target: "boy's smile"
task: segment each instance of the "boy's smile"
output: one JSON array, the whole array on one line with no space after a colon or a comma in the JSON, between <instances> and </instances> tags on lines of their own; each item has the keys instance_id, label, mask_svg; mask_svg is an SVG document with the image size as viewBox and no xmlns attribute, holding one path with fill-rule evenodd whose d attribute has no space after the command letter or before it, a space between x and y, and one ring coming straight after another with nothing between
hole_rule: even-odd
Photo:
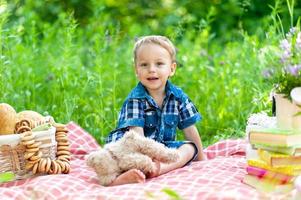
<instances>
[{"instance_id":1,"label":"boy's smile","mask_svg":"<svg viewBox=\"0 0 301 200\"><path fill-rule=\"evenodd\" d=\"M158 78L154 77L151 77L149 78L146 79L150 81L154 80L158 80Z\"/></svg>"},{"instance_id":2,"label":"boy's smile","mask_svg":"<svg viewBox=\"0 0 301 200\"><path fill-rule=\"evenodd\" d=\"M137 57L135 65L135 71L140 82L145 86L149 93L164 93L166 83L169 77L174 75L176 67L176 63L172 61L171 56L167 50L160 45L156 44L148 43L150 44L144 44L138 49L137 53Z\"/></svg>"},{"instance_id":3,"label":"boy's smile","mask_svg":"<svg viewBox=\"0 0 301 200\"><path fill-rule=\"evenodd\" d=\"M146 79L150 82L154 82L160 79L156 77L151 77Z\"/></svg>"}]
</instances>

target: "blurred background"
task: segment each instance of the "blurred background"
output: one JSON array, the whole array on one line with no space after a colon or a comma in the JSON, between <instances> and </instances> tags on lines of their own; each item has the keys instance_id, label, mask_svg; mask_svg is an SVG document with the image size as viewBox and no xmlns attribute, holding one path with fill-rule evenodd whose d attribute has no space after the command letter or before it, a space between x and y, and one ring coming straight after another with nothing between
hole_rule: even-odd
<instances>
[{"instance_id":1,"label":"blurred background","mask_svg":"<svg viewBox=\"0 0 301 200\"><path fill-rule=\"evenodd\" d=\"M247 118L251 113L265 111L271 114L271 102L269 96L272 87L266 83L262 75L262 70L267 64L261 53L276 46L290 28L298 24L301 13L301 2L294 0L204 0L200 1L184 0L122 0L47 0L43 1L29 0L14 0L6 1L0 0L0 92L1 102L10 103L17 111L34 110L45 115L52 115L56 121L63 123L74 121L88 131L102 144L106 135L115 128L119 111L126 96L137 83L133 72L132 49L136 38L144 35L159 34L169 37L177 47L178 53L177 58L179 67L172 81L186 92L196 105L203 117L203 121L197 125L206 146L221 139L237 137L243 137Z\"/></svg>"}]
</instances>

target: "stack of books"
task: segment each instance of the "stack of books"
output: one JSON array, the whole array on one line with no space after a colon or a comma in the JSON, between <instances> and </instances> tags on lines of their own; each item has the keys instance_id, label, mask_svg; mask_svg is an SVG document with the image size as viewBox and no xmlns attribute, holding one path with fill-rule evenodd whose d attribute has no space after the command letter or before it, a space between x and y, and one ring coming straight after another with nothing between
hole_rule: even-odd
<instances>
[{"instance_id":1,"label":"stack of books","mask_svg":"<svg viewBox=\"0 0 301 200\"><path fill-rule=\"evenodd\" d=\"M291 191L294 187L294 181L297 176L301 174L301 133L293 130L282 130L278 128L256 128L258 129L249 130L248 134L251 150L255 152L256 156L247 158L247 173L244 178L243 182L261 191L265 192L282 193Z\"/></svg>"}]
</instances>

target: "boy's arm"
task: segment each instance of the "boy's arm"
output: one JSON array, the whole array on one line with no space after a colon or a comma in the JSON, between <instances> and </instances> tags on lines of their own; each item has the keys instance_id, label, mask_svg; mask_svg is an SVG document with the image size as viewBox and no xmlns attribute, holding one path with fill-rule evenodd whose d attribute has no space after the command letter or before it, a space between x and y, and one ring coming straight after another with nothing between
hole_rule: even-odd
<instances>
[{"instance_id":1,"label":"boy's arm","mask_svg":"<svg viewBox=\"0 0 301 200\"><path fill-rule=\"evenodd\" d=\"M183 130L186 140L193 142L197 147L198 149L198 153L197 160L199 161L203 160L207 160L207 158L203 151L203 148L201 139L197 129L195 125L192 125L184 129Z\"/></svg>"},{"instance_id":2,"label":"boy's arm","mask_svg":"<svg viewBox=\"0 0 301 200\"><path fill-rule=\"evenodd\" d=\"M134 131L138 133L143 136L144 136L144 131L142 127L135 126L131 126L130 128L129 126L129 129Z\"/></svg>"}]
</instances>

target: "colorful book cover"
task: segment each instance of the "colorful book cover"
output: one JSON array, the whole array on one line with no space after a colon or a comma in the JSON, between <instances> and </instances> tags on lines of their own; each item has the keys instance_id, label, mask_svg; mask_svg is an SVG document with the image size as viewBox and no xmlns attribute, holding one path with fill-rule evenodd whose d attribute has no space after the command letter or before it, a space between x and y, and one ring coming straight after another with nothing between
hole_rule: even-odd
<instances>
[{"instance_id":1,"label":"colorful book cover","mask_svg":"<svg viewBox=\"0 0 301 200\"><path fill-rule=\"evenodd\" d=\"M249 175L247 174L242 181L244 183L254 188L259 191L269 193L280 194L287 193L293 190L294 188L294 187L293 183L281 184L280 184L276 181L271 181L267 179L259 178L256 176Z\"/></svg>"},{"instance_id":2,"label":"colorful book cover","mask_svg":"<svg viewBox=\"0 0 301 200\"><path fill-rule=\"evenodd\" d=\"M297 132L293 130L286 130L274 128L262 128L258 129L254 129L249 131L249 140L251 144L260 144L273 146L290 147L298 145L299 147L301 144L301 132Z\"/></svg>"},{"instance_id":3,"label":"colorful book cover","mask_svg":"<svg viewBox=\"0 0 301 200\"><path fill-rule=\"evenodd\" d=\"M248 159L247 162L248 165L251 166L261 168L275 172L277 172L292 176L296 176L301 174L301 167L299 166L295 166L277 167L273 167L267 164L266 162L259 159Z\"/></svg>"},{"instance_id":4,"label":"colorful book cover","mask_svg":"<svg viewBox=\"0 0 301 200\"><path fill-rule=\"evenodd\" d=\"M259 133L263 133L273 135L292 135L300 133L300 132L290 129L273 128L263 127L259 127L261 128L255 128L250 130L250 132Z\"/></svg>"},{"instance_id":5,"label":"colorful book cover","mask_svg":"<svg viewBox=\"0 0 301 200\"><path fill-rule=\"evenodd\" d=\"M277 167L284 166L282 167L291 166L300 166L301 168L301 156L293 156L284 154L276 153L268 151L262 149L258 149L257 151L260 158L261 159L271 166L274 167L279 166Z\"/></svg>"},{"instance_id":6,"label":"colorful book cover","mask_svg":"<svg viewBox=\"0 0 301 200\"><path fill-rule=\"evenodd\" d=\"M261 168L251 166L247 166L246 170L249 175L257 176L259 178L267 179L271 180L275 180L282 184L290 183L294 181L296 177L277 172L275 172Z\"/></svg>"},{"instance_id":7,"label":"colorful book cover","mask_svg":"<svg viewBox=\"0 0 301 200\"><path fill-rule=\"evenodd\" d=\"M280 153L290 155L297 156L301 156L301 146L285 147L277 146L273 146L265 144L253 144L252 147L252 149L261 149L277 153Z\"/></svg>"}]
</instances>

